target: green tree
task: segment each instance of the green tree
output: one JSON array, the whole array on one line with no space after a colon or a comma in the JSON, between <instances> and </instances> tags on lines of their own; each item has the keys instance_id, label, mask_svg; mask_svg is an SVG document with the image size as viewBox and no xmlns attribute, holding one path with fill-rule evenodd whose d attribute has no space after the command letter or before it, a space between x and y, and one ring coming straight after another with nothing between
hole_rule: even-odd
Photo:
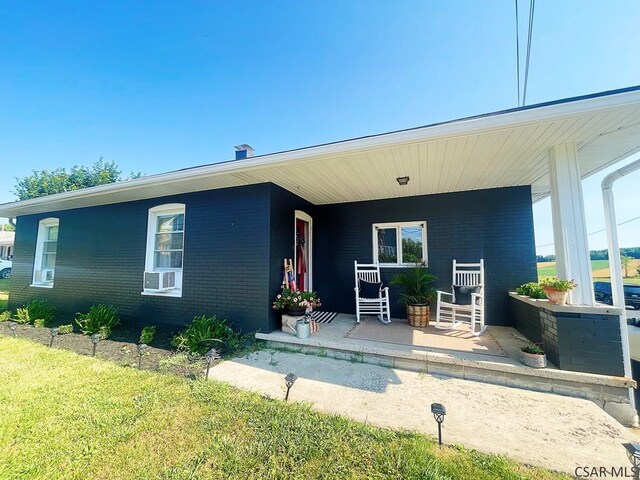
<instances>
[{"instance_id":1,"label":"green tree","mask_svg":"<svg viewBox=\"0 0 640 480\"><path fill-rule=\"evenodd\" d=\"M101 158L89 167L75 165L68 171L64 168L58 168L51 171L45 170L33 171L31 175L16 180L14 192L18 200L23 200L90 187L142 177L140 172L133 172L126 178L122 178L121 171L116 163L112 161L105 161Z\"/></svg>"},{"instance_id":2,"label":"green tree","mask_svg":"<svg viewBox=\"0 0 640 480\"><path fill-rule=\"evenodd\" d=\"M628 271L630 266L633 259L632 257L624 255L622 255L621 258L621 263L624 270L624 277L629 277L629 273Z\"/></svg>"}]
</instances>

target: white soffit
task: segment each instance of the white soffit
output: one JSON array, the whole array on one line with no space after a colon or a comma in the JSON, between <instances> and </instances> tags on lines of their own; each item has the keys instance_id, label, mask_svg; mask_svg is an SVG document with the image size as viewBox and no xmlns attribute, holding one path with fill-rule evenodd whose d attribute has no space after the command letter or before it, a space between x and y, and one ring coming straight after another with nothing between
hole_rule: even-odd
<instances>
[{"instance_id":1,"label":"white soffit","mask_svg":"<svg viewBox=\"0 0 640 480\"><path fill-rule=\"evenodd\" d=\"M137 200L190 192L268 182L273 182L317 205L532 184L532 198L535 202L548 195L548 149L555 144L573 142L577 143L582 177L586 177L640 150L640 86L617 93L610 93L494 114L347 141L191 168L116 184L106 185L19 202L0 205L0 216L15 216ZM410 176L409 185L399 186L395 179L401 176Z\"/></svg>"}]
</instances>

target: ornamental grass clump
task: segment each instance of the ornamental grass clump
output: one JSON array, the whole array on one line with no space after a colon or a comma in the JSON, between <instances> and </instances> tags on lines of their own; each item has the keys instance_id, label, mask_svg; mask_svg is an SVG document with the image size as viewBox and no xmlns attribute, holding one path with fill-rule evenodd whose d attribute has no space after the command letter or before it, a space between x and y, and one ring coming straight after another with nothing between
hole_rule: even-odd
<instances>
[{"instance_id":1,"label":"ornamental grass clump","mask_svg":"<svg viewBox=\"0 0 640 480\"><path fill-rule=\"evenodd\" d=\"M242 338L240 334L233 331L231 327L227 324L225 319L219 319L215 315L211 316L202 315L196 316L188 327L173 338L171 344L180 351L202 355L213 347L216 347L215 343L221 343L226 351L233 351L240 347L242 343Z\"/></svg>"},{"instance_id":2,"label":"ornamental grass clump","mask_svg":"<svg viewBox=\"0 0 640 480\"><path fill-rule=\"evenodd\" d=\"M26 304L25 308L27 309L30 321L41 320L43 321L42 326L48 325L55 317L55 309L45 300L41 300L35 299Z\"/></svg>"},{"instance_id":3,"label":"ornamental grass clump","mask_svg":"<svg viewBox=\"0 0 640 480\"><path fill-rule=\"evenodd\" d=\"M79 326L82 333L87 335L94 334L99 334L103 340L109 337L113 328L121 323L117 307L109 305L100 304L91 306L89 312L85 313L77 313L75 322Z\"/></svg>"}]
</instances>

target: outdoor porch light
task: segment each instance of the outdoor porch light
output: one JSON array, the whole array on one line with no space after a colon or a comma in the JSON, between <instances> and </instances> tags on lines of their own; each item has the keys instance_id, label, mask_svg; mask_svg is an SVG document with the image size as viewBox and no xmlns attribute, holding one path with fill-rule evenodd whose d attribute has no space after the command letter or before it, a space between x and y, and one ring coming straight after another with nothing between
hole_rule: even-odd
<instances>
[{"instance_id":1,"label":"outdoor porch light","mask_svg":"<svg viewBox=\"0 0 640 480\"><path fill-rule=\"evenodd\" d=\"M290 373L286 375L284 379L287 390L285 398L285 402L286 401L288 400L289 392L291 388L297 380L297 376L294 373Z\"/></svg>"},{"instance_id":2,"label":"outdoor porch light","mask_svg":"<svg viewBox=\"0 0 640 480\"><path fill-rule=\"evenodd\" d=\"M633 467L634 473L636 479L640 474L640 444L628 443L623 444L623 445L627 451L627 456L629 460Z\"/></svg>"},{"instance_id":3,"label":"outdoor porch light","mask_svg":"<svg viewBox=\"0 0 640 480\"><path fill-rule=\"evenodd\" d=\"M207 365L205 377L208 381L209 376L209 372L211 365L212 361L220 359L221 357L220 353L214 348L212 348L207 352L205 353L204 357L207 362Z\"/></svg>"},{"instance_id":4,"label":"outdoor porch light","mask_svg":"<svg viewBox=\"0 0 640 480\"><path fill-rule=\"evenodd\" d=\"M95 358L97 345L101 339L101 338L100 334L97 333L92 335L91 336L90 338L93 344L93 351L92 356Z\"/></svg>"},{"instance_id":5,"label":"outdoor porch light","mask_svg":"<svg viewBox=\"0 0 640 480\"><path fill-rule=\"evenodd\" d=\"M148 346L145 344L139 344L137 345L138 363L138 369L141 369L141 360L145 353L146 353Z\"/></svg>"},{"instance_id":6,"label":"outdoor porch light","mask_svg":"<svg viewBox=\"0 0 640 480\"><path fill-rule=\"evenodd\" d=\"M52 347L55 337L58 335L58 328L51 328L50 331L51 338L50 342L49 347Z\"/></svg>"},{"instance_id":7,"label":"outdoor porch light","mask_svg":"<svg viewBox=\"0 0 640 480\"><path fill-rule=\"evenodd\" d=\"M403 176L401 177L397 177L396 180L400 186L405 186L409 183L410 179L410 177L408 176Z\"/></svg>"},{"instance_id":8,"label":"outdoor porch light","mask_svg":"<svg viewBox=\"0 0 640 480\"><path fill-rule=\"evenodd\" d=\"M17 323L15 322L10 322L9 324L9 328L10 328L14 336L16 336Z\"/></svg>"},{"instance_id":9,"label":"outdoor porch light","mask_svg":"<svg viewBox=\"0 0 640 480\"><path fill-rule=\"evenodd\" d=\"M442 437L441 433L442 423L444 422L444 418L446 414L446 409L442 404L438 403L431 403L431 412L434 416L434 418L438 424L438 435L439 445L442 445Z\"/></svg>"}]
</instances>

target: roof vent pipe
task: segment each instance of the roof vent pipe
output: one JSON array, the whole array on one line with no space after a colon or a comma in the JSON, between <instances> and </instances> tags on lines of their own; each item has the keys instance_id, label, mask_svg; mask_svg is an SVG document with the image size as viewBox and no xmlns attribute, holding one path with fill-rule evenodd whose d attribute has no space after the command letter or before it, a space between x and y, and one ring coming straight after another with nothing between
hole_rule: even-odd
<instances>
[{"instance_id":1,"label":"roof vent pipe","mask_svg":"<svg viewBox=\"0 0 640 480\"><path fill-rule=\"evenodd\" d=\"M253 157L254 148L247 144L240 144L242 145L238 145L234 146L235 150L235 156L236 160L247 159L245 158Z\"/></svg>"}]
</instances>

